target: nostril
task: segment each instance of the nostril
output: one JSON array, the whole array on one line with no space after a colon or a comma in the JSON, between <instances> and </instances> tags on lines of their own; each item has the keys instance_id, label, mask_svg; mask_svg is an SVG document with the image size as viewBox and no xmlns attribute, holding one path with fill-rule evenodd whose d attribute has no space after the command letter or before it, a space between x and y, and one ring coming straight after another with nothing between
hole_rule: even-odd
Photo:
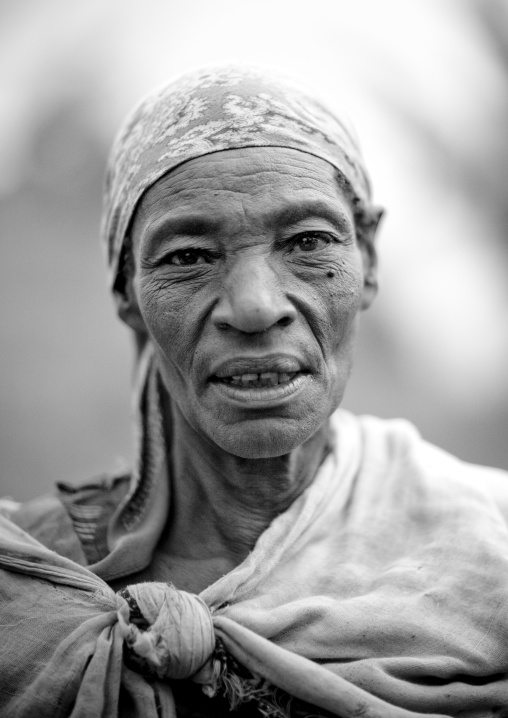
<instances>
[{"instance_id":1,"label":"nostril","mask_svg":"<svg viewBox=\"0 0 508 718\"><path fill-rule=\"evenodd\" d=\"M288 316L284 316L276 322L277 326L285 327L292 323L293 319L292 318Z\"/></svg>"}]
</instances>

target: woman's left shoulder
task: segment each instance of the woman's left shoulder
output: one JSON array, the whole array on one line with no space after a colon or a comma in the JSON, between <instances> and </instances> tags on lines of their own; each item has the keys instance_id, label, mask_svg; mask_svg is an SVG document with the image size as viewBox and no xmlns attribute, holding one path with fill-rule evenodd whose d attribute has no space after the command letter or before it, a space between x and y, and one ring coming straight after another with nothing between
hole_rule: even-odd
<instances>
[{"instance_id":1,"label":"woman's left shoulder","mask_svg":"<svg viewBox=\"0 0 508 718\"><path fill-rule=\"evenodd\" d=\"M403 488L420 494L467 501L474 501L485 504L495 504L508 524L508 470L469 463L424 439L412 423L403 419L385 419L367 415L355 416L346 412L339 412L340 427L350 426L350 434L355 434L360 438L356 441L361 454L360 465L369 485L378 486L380 491L387 492L391 484L397 496Z\"/></svg>"}]
</instances>

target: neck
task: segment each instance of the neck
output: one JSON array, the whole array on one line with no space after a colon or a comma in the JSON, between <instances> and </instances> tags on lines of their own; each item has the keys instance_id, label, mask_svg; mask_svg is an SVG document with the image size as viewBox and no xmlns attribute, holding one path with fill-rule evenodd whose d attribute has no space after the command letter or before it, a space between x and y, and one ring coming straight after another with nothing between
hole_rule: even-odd
<instances>
[{"instance_id":1,"label":"neck","mask_svg":"<svg viewBox=\"0 0 508 718\"><path fill-rule=\"evenodd\" d=\"M287 455L260 459L245 459L227 453L195 431L187 422L177 407L168 400L164 405L165 427L172 426L171 433L167 438L171 453L172 489L170 514L161 549L168 555L190 559L224 558L235 565L241 562L252 549L258 538L276 516L285 511L311 482L327 451L328 443L328 425L323 427L305 443Z\"/></svg>"}]
</instances>

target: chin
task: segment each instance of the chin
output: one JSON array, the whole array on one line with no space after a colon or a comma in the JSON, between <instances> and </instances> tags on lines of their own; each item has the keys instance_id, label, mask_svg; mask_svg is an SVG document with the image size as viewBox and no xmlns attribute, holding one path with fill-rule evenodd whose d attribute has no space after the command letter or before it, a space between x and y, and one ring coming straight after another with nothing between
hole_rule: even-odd
<instances>
[{"instance_id":1,"label":"chin","mask_svg":"<svg viewBox=\"0 0 508 718\"><path fill-rule=\"evenodd\" d=\"M306 442L322 425L327 419L318 421L310 419L306 420L256 419L254 420L240 422L234 426L228 426L218 427L209 438L223 450L239 458L252 459L265 459L286 455Z\"/></svg>"}]
</instances>

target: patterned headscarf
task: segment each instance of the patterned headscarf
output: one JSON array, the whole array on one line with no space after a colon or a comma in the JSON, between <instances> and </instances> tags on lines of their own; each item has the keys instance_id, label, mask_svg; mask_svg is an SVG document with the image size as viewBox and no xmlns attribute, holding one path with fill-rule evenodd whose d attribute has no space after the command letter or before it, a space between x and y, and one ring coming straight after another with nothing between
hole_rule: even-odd
<instances>
[{"instance_id":1,"label":"patterned headscarf","mask_svg":"<svg viewBox=\"0 0 508 718\"><path fill-rule=\"evenodd\" d=\"M137 204L145 191L162 176L187 160L222 150L251 147L280 147L296 149L326 160L340 172L359 201L368 205L370 201L369 179L357 144L345 120L334 115L304 90L268 71L238 66L225 66L194 71L158 89L144 98L127 119L114 144L107 167L102 233L107 249L111 283L114 288L127 232Z\"/></svg>"}]
</instances>

